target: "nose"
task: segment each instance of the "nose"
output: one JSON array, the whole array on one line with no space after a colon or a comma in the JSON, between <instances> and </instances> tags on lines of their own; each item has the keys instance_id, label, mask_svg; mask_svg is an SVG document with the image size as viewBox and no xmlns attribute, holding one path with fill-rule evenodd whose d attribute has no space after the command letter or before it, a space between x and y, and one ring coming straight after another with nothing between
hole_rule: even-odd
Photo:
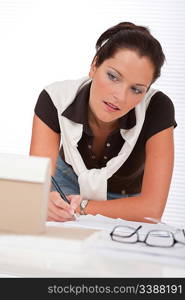
<instances>
[{"instance_id":1,"label":"nose","mask_svg":"<svg viewBox=\"0 0 185 300\"><path fill-rule=\"evenodd\" d=\"M128 93L128 89L125 85L122 85L118 86L114 89L113 94L114 99L115 99L120 102L120 101L122 102L126 102L127 100Z\"/></svg>"}]
</instances>

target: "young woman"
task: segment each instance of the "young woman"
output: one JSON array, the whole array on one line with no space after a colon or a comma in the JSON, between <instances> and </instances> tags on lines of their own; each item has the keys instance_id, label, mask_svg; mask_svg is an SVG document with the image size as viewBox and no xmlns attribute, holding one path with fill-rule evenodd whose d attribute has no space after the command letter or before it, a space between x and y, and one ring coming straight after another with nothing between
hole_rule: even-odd
<instances>
[{"instance_id":1,"label":"young woman","mask_svg":"<svg viewBox=\"0 0 185 300\"><path fill-rule=\"evenodd\" d=\"M69 80L53 83L45 88L40 94L35 107L30 155L50 157L52 164L52 173L61 188L68 196L70 203L65 202L53 188L50 194L48 206L48 220L61 221L73 220L74 211L83 214L101 214L109 217L144 222L146 217L161 218L167 200L173 169L174 151L173 130L176 125L174 117L174 107L171 100L162 92L151 88L152 83L160 76L160 71L165 59L160 43L154 38L146 27L140 26L127 22L122 22L104 32L99 38L96 45L96 53L91 65L89 76L76 80Z\"/></svg>"}]
</instances>

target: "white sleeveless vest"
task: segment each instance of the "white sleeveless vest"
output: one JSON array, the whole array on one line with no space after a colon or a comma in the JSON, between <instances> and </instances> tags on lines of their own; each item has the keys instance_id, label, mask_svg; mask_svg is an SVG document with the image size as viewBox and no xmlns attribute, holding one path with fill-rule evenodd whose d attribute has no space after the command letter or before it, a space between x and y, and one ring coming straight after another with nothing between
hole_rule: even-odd
<instances>
[{"instance_id":1,"label":"white sleeveless vest","mask_svg":"<svg viewBox=\"0 0 185 300\"><path fill-rule=\"evenodd\" d=\"M75 123L60 114L72 103L80 88L92 80L87 77L82 78L77 80L67 80L53 83L44 88L50 96L56 108L57 108L59 121L61 132L61 136L66 162L71 165L74 171L77 175L80 188L80 193L83 199L103 200L107 200L107 181L123 164L127 159L132 151L136 143L142 128L145 117L146 110L151 98L158 91L153 89L149 89L142 101L135 107L136 119L136 125L132 128L128 130L121 129L120 132L125 142L118 155L107 162L106 167L99 169L87 169L77 148L77 144L81 137L83 132L83 125Z\"/></svg>"}]
</instances>

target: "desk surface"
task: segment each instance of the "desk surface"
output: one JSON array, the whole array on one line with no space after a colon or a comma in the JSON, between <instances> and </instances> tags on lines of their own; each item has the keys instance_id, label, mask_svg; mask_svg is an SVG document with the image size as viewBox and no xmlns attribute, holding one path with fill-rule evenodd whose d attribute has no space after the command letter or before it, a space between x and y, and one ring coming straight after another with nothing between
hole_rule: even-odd
<instances>
[{"instance_id":1,"label":"desk surface","mask_svg":"<svg viewBox=\"0 0 185 300\"><path fill-rule=\"evenodd\" d=\"M40 236L30 236L6 234L0 234L1 245L0 250L0 277L185 277L185 268L175 264L161 263L156 262L149 257L127 252L115 252L96 249L96 245L93 247L87 247L87 241L91 241L91 238L97 234L97 230L81 228L65 228L50 226L47 229L45 234Z\"/></svg>"}]
</instances>

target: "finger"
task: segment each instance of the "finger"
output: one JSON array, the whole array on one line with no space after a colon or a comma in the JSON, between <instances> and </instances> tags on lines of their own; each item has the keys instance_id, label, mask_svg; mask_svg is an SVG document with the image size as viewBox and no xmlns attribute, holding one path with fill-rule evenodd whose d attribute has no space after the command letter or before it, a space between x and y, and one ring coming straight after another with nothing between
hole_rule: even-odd
<instances>
[{"instance_id":1,"label":"finger","mask_svg":"<svg viewBox=\"0 0 185 300\"><path fill-rule=\"evenodd\" d=\"M74 217L69 218L65 218L59 217L53 213L52 212L48 212L47 222L48 221L62 222L69 221L73 221L74 219Z\"/></svg>"},{"instance_id":2,"label":"finger","mask_svg":"<svg viewBox=\"0 0 185 300\"><path fill-rule=\"evenodd\" d=\"M57 222L61 221L61 217L58 216L50 211L48 211L47 221L53 221Z\"/></svg>"},{"instance_id":3,"label":"finger","mask_svg":"<svg viewBox=\"0 0 185 300\"><path fill-rule=\"evenodd\" d=\"M70 205L62 199L59 193L55 191L52 191L50 197L52 202L57 206L64 209L69 209Z\"/></svg>"},{"instance_id":4,"label":"finger","mask_svg":"<svg viewBox=\"0 0 185 300\"><path fill-rule=\"evenodd\" d=\"M74 210L79 206L82 200L82 197L79 195L69 195L68 198L69 199L71 208Z\"/></svg>"},{"instance_id":5,"label":"finger","mask_svg":"<svg viewBox=\"0 0 185 300\"><path fill-rule=\"evenodd\" d=\"M54 204L56 203L50 203L49 207L48 208L48 209L51 213L56 215L56 216L60 218L64 218L67 219L72 217L73 215L73 213L69 212L69 209L67 210L62 209L59 207Z\"/></svg>"}]
</instances>

